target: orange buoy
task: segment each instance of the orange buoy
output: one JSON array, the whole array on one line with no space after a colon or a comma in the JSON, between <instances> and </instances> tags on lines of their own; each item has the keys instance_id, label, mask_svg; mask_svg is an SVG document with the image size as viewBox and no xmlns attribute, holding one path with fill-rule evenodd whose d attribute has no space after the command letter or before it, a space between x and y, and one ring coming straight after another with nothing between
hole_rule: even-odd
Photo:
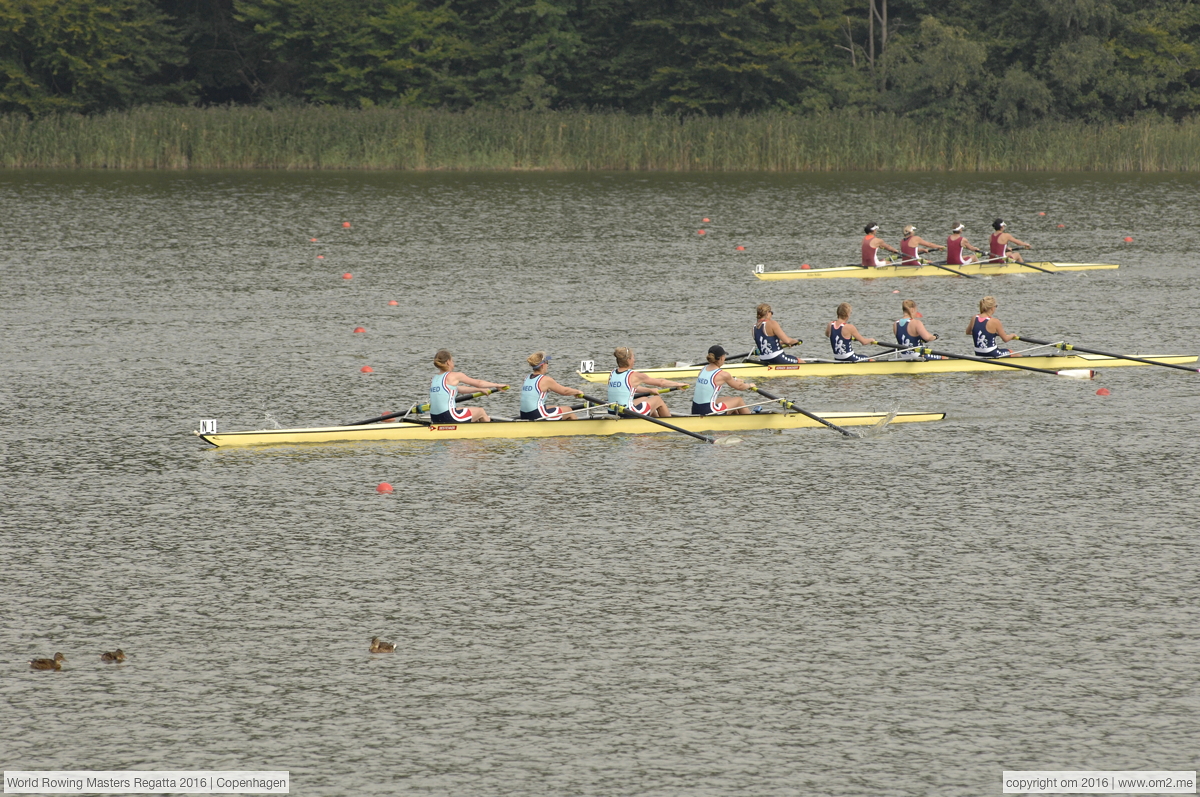
<instances>
[{"instance_id":1,"label":"orange buoy","mask_svg":"<svg viewBox=\"0 0 1200 797\"><path fill-rule=\"evenodd\" d=\"M802 264L800 268L803 270L809 269L811 268L809 264L806 263Z\"/></svg>"},{"instance_id":2,"label":"orange buoy","mask_svg":"<svg viewBox=\"0 0 1200 797\"><path fill-rule=\"evenodd\" d=\"M373 368L370 366L364 366L359 370L363 373L373 373Z\"/></svg>"},{"instance_id":3,"label":"orange buoy","mask_svg":"<svg viewBox=\"0 0 1200 797\"><path fill-rule=\"evenodd\" d=\"M892 293L894 294L898 294L901 292L898 290L893 290Z\"/></svg>"},{"instance_id":4,"label":"orange buoy","mask_svg":"<svg viewBox=\"0 0 1200 797\"><path fill-rule=\"evenodd\" d=\"M1110 391L1106 388L1101 388L1096 391L1096 395L1102 396L1106 396L1110 395Z\"/></svg>"},{"instance_id":5,"label":"orange buoy","mask_svg":"<svg viewBox=\"0 0 1200 797\"><path fill-rule=\"evenodd\" d=\"M361 327L357 327L353 330L354 332L355 333L365 333L365 328Z\"/></svg>"},{"instance_id":6,"label":"orange buoy","mask_svg":"<svg viewBox=\"0 0 1200 797\"><path fill-rule=\"evenodd\" d=\"M396 306L399 304L397 300L391 300L388 302L389 306Z\"/></svg>"},{"instance_id":7,"label":"orange buoy","mask_svg":"<svg viewBox=\"0 0 1200 797\"><path fill-rule=\"evenodd\" d=\"M347 221L342 223L343 228L349 228L351 227L351 223Z\"/></svg>"},{"instance_id":8,"label":"orange buoy","mask_svg":"<svg viewBox=\"0 0 1200 797\"><path fill-rule=\"evenodd\" d=\"M391 484L386 482L381 482L376 488L376 492L380 494L390 494L394 492L394 488Z\"/></svg>"},{"instance_id":9,"label":"orange buoy","mask_svg":"<svg viewBox=\"0 0 1200 797\"><path fill-rule=\"evenodd\" d=\"M318 254L317 259L324 259L324 257L323 255L319 255Z\"/></svg>"},{"instance_id":10,"label":"orange buoy","mask_svg":"<svg viewBox=\"0 0 1200 797\"><path fill-rule=\"evenodd\" d=\"M1134 241L1133 237L1129 236L1124 237L1124 242L1128 243L1132 243Z\"/></svg>"},{"instance_id":11,"label":"orange buoy","mask_svg":"<svg viewBox=\"0 0 1200 797\"><path fill-rule=\"evenodd\" d=\"M310 242L316 243L319 240L316 238L310 238Z\"/></svg>"},{"instance_id":12,"label":"orange buoy","mask_svg":"<svg viewBox=\"0 0 1200 797\"><path fill-rule=\"evenodd\" d=\"M745 247L741 245L740 245L736 247L737 252L738 251L744 251L745 249Z\"/></svg>"},{"instance_id":13,"label":"orange buoy","mask_svg":"<svg viewBox=\"0 0 1200 797\"><path fill-rule=\"evenodd\" d=\"M710 221L710 219L706 217L702 219L703 224L704 223L709 223Z\"/></svg>"},{"instance_id":14,"label":"orange buoy","mask_svg":"<svg viewBox=\"0 0 1200 797\"><path fill-rule=\"evenodd\" d=\"M342 275L342 279L347 280L349 280L353 278L352 274L348 272Z\"/></svg>"},{"instance_id":15,"label":"orange buoy","mask_svg":"<svg viewBox=\"0 0 1200 797\"><path fill-rule=\"evenodd\" d=\"M1039 216L1044 216L1047 214L1043 211L1038 213Z\"/></svg>"},{"instance_id":16,"label":"orange buoy","mask_svg":"<svg viewBox=\"0 0 1200 797\"><path fill-rule=\"evenodd\" d=\"M698 235L700 235L702 236L706 234L706 232L704 229L700 229L699 231L698 229Z\"/></svg>"},{"instance_id":17,"label":"orange buoy","mask_svg":"<svg viewBox=\"0 0 1200 797\"><path fill-rule=\"evenodd\" d=\"M1065 228L1065 225L1060 223L1060 224L1057 225L1057 228L1061 228L1059 229Z\"/></svg>"}]
</instances>

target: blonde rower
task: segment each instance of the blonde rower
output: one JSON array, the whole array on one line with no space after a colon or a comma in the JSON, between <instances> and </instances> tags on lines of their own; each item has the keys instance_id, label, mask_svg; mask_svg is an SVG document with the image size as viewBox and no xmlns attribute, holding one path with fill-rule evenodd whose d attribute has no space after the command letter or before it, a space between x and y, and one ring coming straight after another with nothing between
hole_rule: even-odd
<instances>
[{"instance_id":1,"label":"blonde rower","mask_svg":"<svg viewBox=\"0 0 1200 797\"><path fill-rule=\"evenodd\" d=\"M543 351L539 351L526 358L532 372L525 378L522 388L520 403L520 417L524 420L555 420L570 417L571 407L563 406L545 407L546 394L550 391L563 396L582 397L582 393L575 389L564 387L547 374L552 358Z\"/></svg>"},{"instance_id":2,"label":"blonde rower","mask_svg":"<svg viewBox=\"0 0 1200 797\"><path fill-rule=\"evenodd\" d=\"M454 370L454 359L452 353L442 348L435 354L434 364L440 373L432 378L430 390L430 419L436 423L490 422L490 418L482 408L457 408L455 402L459 385L466 385L479 388L502 388L508 386L503 384L474 379Z\"/></svg>"},{"instance_id":3,"label":"blonde rower","mask_svg":"<svg viewBox=\"0 0 1200 797\"><path fill-rule=\"evenodd\" d=\"M852 309L850 304L845 302L838 305L836 311L837 319L826 326L826 334L830 341L836 362L858 362L867 361L871 359L860 355L853 351L852 343L856 340L866 345L874 345L877 340L864 338L849 321Z\"/></svg>"},{"instance_id":4,"label":"blonde rower","mask_svg":"<svg viewBox=\"0 0 1200 797\"><path fill-rule=\"evenodd\" d=\"M635 403L635 397L638 386L645 385L660 387L688 387L686 383L675 382L659 378L652 378L632 369L636 359L633 350L627 347L619 347L613 351L617 366L610 374L608 383L607 401L624 407L639 414L660 417L670 417L671 413L660 395L641 396ZM616 415L615 410L609 410Z\"/></svg>"},{"instance_id":5,"label":"blonde rower","mask_svg":"<svg viewBox=\"0 0 1200 797\"><path fill-rule=\"evenodd\" d=\"M1012 340L1016 336L1006 333L1000 320L991 316L997 308L996 299L991 296L986 296L979 303L979 314L967 325L966 334L972 337L976 356L986 358L1017 357L1022 355L1005 348L998 347L995 339L1000 338L1004 343Z\"/></svg>"}]
</instances>

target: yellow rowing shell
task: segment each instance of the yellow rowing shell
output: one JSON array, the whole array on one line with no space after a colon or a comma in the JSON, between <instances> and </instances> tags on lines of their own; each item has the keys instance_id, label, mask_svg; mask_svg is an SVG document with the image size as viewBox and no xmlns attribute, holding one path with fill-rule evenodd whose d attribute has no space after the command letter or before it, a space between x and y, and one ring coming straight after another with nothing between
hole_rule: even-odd
<instances>
[{"instance_id":1,"label":"yellow rowing shell","mask_svg":"<svg viewBox=\"0 0 1200 797\"><path fill-rule=\"evenodd\" d=\"M952 271L928 265L886 265L873 268L864 268L856 266L844 266L823 268L754 272L754 276L761 280L780 280L848 277L871 279L889 277L956 276ZM948 267L956 271L975 276L1028 273L1041 273L1038 269L1023 264L1011 263L980 263ZM1035 262L1031 265L1053 272L1067 272L1091 270L1110 270L1120 268L1114 264Z\"/></svg>"},{"instance_id":2,"label":"yellow rowing shell","mask_svg":"<svg viewBox=\"0 0 1200 797\"><path fill-rule=\"evenodd\" d=\"M202 439L216 447L227 447L356 441L434 441L476 439L511 439L574 436L663 433L670 430L646 420L598 417L593 419L420 425L408 423L382 423L362 425L209 433L194 432ZM763 412L749 415L711 416L672 416L667 422L693 432L748 432L762 430L786 430L821 426L818 422L798 413ZM816 414L840 426L859 426L875 424L889 415L881 412L825 412ZM897 412L891 423L929 422L944 419L945 413Z\"/></svg>"},{"instance_id":3,"label":"yellow rowing shell","mask_svg":"<svg viewBox=\"0 0 1200 797\"><path fill-rule=\"evenodd\" d=\"M724 366L724 370L740 378L867 375L906 375L985 371L1004 371L1016 373L1021 370L987 362L956 359L917 361L883 360L855 363L817 362L780 365L765 365L750 363L738 363ZM1098 355L1077 354L1060 356L1031 356L1015 358L1004 361L1032 367L1056 370L1145 365L1134 361ZM649 377L675 380L695 378L701 370L699 366L636 369ZM1180 364L1197 362L1197 355L1137 355L1159 363ZM587 373L578 374L589 382L608 382L609 372Z\"/></svg>"}]
</instances>

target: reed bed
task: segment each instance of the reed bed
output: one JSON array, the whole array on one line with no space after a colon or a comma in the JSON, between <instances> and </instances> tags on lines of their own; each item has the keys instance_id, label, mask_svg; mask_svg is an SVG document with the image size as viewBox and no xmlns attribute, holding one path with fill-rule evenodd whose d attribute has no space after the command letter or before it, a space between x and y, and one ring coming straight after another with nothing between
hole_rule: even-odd
<instances>
[{"instance_id":1,"label":"reed bed","mask_svg":"<svg viewBox=\"0 0 1200 797\"><path fill-rule=\"evenodd\" d=\"M272 110L250 107L204 108L156 107L96 116L60 115L33 120L17 115L0 116L0 168L497 170L736 171L1098 171L1183 172L1200 170L1200 118L1179 122L1151 119L1124 124L1049 123L1010 130L986 123L925 122L892 116L841 112L802 116L777 112L715 118L608 113L475 110L464 112L418 109L346 109L327 107L301 107Z\"/></svg>"}]
</instances>

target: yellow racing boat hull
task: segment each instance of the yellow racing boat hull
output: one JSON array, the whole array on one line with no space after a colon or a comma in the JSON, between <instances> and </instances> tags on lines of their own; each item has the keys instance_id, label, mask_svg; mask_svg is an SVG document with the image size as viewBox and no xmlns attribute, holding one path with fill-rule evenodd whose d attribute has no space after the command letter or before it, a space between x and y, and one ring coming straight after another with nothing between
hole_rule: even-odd
<instances>
[{"instance_id":1,"label":"yellow racing boat hull","mask_svg":"<svg viewBox=\"0 0 1200 797\"><path fill-rule=\"evenodd\" d=\"M754 276L761 280L777 280L839 278L854 278L873 279L889 277L956 276L951 270L927 265L886 265L873 268L846 266L823 268L754 272ZM1067 272L1091 270L1110 270L1120 268L1114 264L1034 262L1035 268L1022 264L1009 262L974 264L947 267L966 274L980 276L1008 274L1042 273L1038 268L1053 272Z\"/></svg>"},{"instance_id":2,"label":"yellow racing boat hull","mask_svg":"<svg viewBox=\"0 0 1200 797\"><path fill-rule=\"evenodd\" d=\"M1017 373L1021 370L988 362L954 359L922 361L880 360L855 363L814 362L780 365L765 365L753 363L738 363L724 366L724 370L740 378L767 378L776 377L874 375L908 375L989 371L1001 371ZM1004 361L1027 366L1052 370L1091 369L1101 367L1140 366L1145 364L1123 359L1089 354L1074 354L1061 356L1026 356ZM676 380L696 378L701 366L686 366L642 369L636 369L648 377ZM1181 364L1197 362L1197 355L1137 355L1160 363ZM579 372L580 377L590 382L605 383L610 375L606 372L589 373Z\"/></svg>"},{"instance_id":3,"label":"yellow racing boat hull","mask_svg":"<svg viewBox=\"0 0 1200 797\"><path fill-rule=\"evenodd\" d=\"M603 436L625 434L676 433L648 420L610 417L598 417L593 419L420 425L411 423L380 423L363 425L209 433L194 432L203 440L217 447L233 447L361 441L441 441L473 439L512 439L575 436ZM710 416L674 416L663 420L695 433L748 432L764 430L788 430L822 426L817 422L799 413L764 412L748 415ZM890 414L880 412L824 412L816 414L840 426L860 426L878 423ZM929 422L944 419L945 413L897 412L891 423Z\"/></svg>"}]
</instances>

